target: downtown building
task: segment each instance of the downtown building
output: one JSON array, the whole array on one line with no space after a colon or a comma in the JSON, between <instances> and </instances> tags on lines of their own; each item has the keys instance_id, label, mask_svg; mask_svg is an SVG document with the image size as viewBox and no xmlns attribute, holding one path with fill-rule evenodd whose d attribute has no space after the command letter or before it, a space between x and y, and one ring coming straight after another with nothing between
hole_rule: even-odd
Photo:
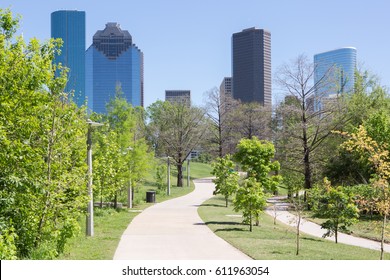
<instances>
[{"instance_id":1,"label":"downtown building","mask_svg":"<svg viewBox=\"0 0 390 280\"><path fill-rule=\"evenodd\" d=\"M355 73L357 61L357 50L353 47L345 47L321 53L314 55L314 70L315 100L315 110L319 110L327 103L332 102L332 100L340 94L353 92L355 80Z\"/></svg>"},{"instance_id":2,"label":"downtown building","mask_svg":"<svg viewBox=\"0 0 390 280\"><path fill-rule=\"evenodd\" d=\"M67 10L62 10L51 13L51 37L55 39L59 38L63 41L60 54L55 56L54 62L57 64L60 63L69 69L68 74L68 80L65 88L65 92L74 92L73 101L79 106L85 105L85 53L86 45L85 41L86 19L85 11Z\"/></svg>"},{"instance_id":3,"label":"downtown building","mask_svg":"<svg viewBox=\"0 0 390 280\"><path fill-rule=\"evenodd\" d=\"M191 91L189 90L166 90L165 93L165 101L167 101L171 103L180 103L188 105L186 106L191 106Z\"/></svg>"},{"instance_id":4,"label":"downtown building","mask_svg":"<svg viewBox=\"0 0 390 280\"><path fill-rule=\"evenodd\" d=\"M237 33L234 33L232 37L232 90L234 99L240 100L245 103L256 102L266 106L272 106L272 92L271 69L271 33L263 29L249 28Z\"/></svg>"},{"instance_id":5,"label":"downtown building","mask_svg":"<svg viewBox=\"0 0 390 280\"><path fill-rule=\"evenodd\" d=\"M93 42L86 52L86 91L88 110L99 113L106 113L106 104L113 98L117 92L122 92L124 98L135 107L144 105L144 81L143 52L132 42L132 37L128 31L121 29L119 24L110 22L106 24L105 29L97 31L93 37Z\"/></svg>"},{"instance_id":6,"label":"downtown building","mask_svg":"<svg viewBox=\"0 0 390 280\"><path fill-rule=\"evenodd\" d=\"M224 77L220 85L219 91L221 96L230 95L231 97L232 93L232 78L230 77Z\"/></svg>"}]
</instances>

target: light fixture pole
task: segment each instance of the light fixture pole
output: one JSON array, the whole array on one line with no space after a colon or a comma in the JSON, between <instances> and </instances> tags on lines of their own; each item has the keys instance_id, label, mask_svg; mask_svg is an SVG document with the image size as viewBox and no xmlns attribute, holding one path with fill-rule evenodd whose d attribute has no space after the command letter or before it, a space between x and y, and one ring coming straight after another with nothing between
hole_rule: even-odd
<instances>
[{"instance_id":1,"label":"light fixture pole","mask_svg":"<svg viewBox=\"0 0 390 280\"><path fill-rule=\"evenodd\" d=\"M88 175L88 179L87 184L88 196L89 198L87 210L86 225L86 235L89 236L93 236L94 234L93 208L93 201L92 180L92 139L91 135L92 127L98 126L102 126L103 124L91 121L89 118L87 121L88 126L87 137L87 153Z\"/></svg>"},{"instance_id":2,"label":"light fixture pole","mask_svg":"<svg viewBox=\"0 0 390 280\"><path fill-rule=\"evenodd\" d=\"M128 208L133 208L132 202L133 200L132 181L131 183L131 162L129 165L129 185L127 195L128 193L127 197L128 203ZM132 147L128 147L126 150L129 152L133 150L133 148Z\"/></svg>"},{"instance_id":3,"label":"light fixture pole","mask_svg":"<svg viewBox=\"0 0 390 280\"><path fill-rule=\"evenodd\" d=\"M190 160L191 159L187 158L187 187L191 186L190 185Z\"/></svg>"},{"instance_id":4,"label":"light fixture pole","mask_svg":"<svg viewBox=\"0 0 390 280\"><path fill-rule=\"evenodd\" d=\"M167 194L169 197L170 193L171 184L170 173L170 158L168 155L167 160L167 166L168 164L167 173Z\"/></svg>"}]
</instances>

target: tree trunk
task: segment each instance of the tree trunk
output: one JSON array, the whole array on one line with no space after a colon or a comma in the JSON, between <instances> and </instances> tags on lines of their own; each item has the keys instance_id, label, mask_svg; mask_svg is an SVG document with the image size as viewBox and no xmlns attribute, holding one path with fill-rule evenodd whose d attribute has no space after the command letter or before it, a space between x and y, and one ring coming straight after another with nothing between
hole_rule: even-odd
<instances>
[{"instance_id":1,"label":"tree trunk","mask_svg":"<svg viewBox=\"0 0 390 280\"><path fill-rule=\"evenodd\" d=\"M183 187L183 182L182 177L183 179L182 163L178 163L177 166L177 172L178 170L177 179L177 187Z\"/></svg>"},{"instance_id":2,"label":"tree trunk","mask_svg":"<svg viewBox=\"0 0 390 280\"><path fill-rule=\"evenodd\" d=\"M225 196L226 207L228 207L228 196Z\"/></svg>"},{"instance_id":3,"label":"tree trunk","mask_svg":"<svg viewBox=\"0 0 390 280\"><path fill-rule=\"evenodd\" d=\"M338 241L338 225L336 225L335 230L335 242L337 245Z\"/></svg>"},{"instance_id":4,"label":"tree trunk","mask_svg":"<svg viewBox=\"0 0 390 280\"><path fill-rule=\"evenodd\" d=\"M252 213L250 213L250 232L252 232Z\"/></svg>"},{"instance_id":5,"label":"tree trunk","mask_svg":"<svg viewBox=\"0 0 390 280\"><path fill-rule=\"evenodd\" d=\"M383 260L384 252L384 244L385 234L386 224L387 216L388 215L384 214L382 226L381 231L381 249L380 260Z\"/></svg>"},{"instance_id":6,"label":"tree trunk","mask_svg":"<svg viewBox=\"0 0 390 280\"><path fill-rule=\"evenodd\" d=\"M297 227L296 238L296 245L297 243L296 251L296 255L299 255L300 243L300 226L301 216L299 213L298 215Z\"/></svg>"}]
</instances>

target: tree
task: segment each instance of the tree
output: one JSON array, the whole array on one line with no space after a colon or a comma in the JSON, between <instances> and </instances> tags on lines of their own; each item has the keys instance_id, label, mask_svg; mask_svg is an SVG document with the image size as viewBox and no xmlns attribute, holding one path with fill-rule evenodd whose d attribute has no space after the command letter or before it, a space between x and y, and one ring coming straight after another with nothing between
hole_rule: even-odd
<instances>
[{"instance_id":1,"label":"tree","mask_svg":"<svg viewBox=\"0 0 390 280\"><path fill-rule=\"evenodd\" d=\"M376 208L382 216L383 220L381 232L381 254L380 258L383 259L384 251L384 239L387 217L390 213L390 190L389 186L390 176L390 154L386 143L380 144L369 136L364 126L362 124L355 133L340 133L349 138L341 146L349 152L354 153L360 156L360 158L366 159L369 163L372 174L371 186L378 190L378 196L376 204Z\"/></svg>"},{"instance_id":2,"label":"tree","mask_svg":"<svg viewBox=\"0 0 390 280\"><path fill-rule=\"evenodd\" d=\"M292 166L294 171L304 174L304 188L307 190L312 188L314 158L319 156L323 153L316 153L321 147L326 139L331 135L331 131L339 127L344 121L342 112L344 108L340 97L330 98L326 98L329 89L335 89L334 69L329 69L326 74L319 78L315 84L313 82L314 74L318 66L310 63L307 57L302 55L290 64L286 64L282 66L277 74L276 80L290 101L285 103L278 108L279 124L278 134L279 134L277 146L283 149L283 153L289 160L294 159L294 163L286 164L283 166ZM321 102L322 106L316 106Z\"/></svg>"},{"instance_id":3,"label":"tree","mask_svg":"<svg viewBox=\"0 0 390 280\"><path fill-rule=\"evenodd\" d=\"M212 179L216 186L215 190L213 194L222 194L225 198L226 203L226 207L228 207L228 198L235 193L238 187L239 174L233 170L235 166L232 160L232 156L229 154L222 158L218 158L212 165L212 170L211 174L215 175L217 179Z\"/></svg>"},{"instance_id":4,"label":"tree","mask_svg":"<svg viewBox=\"0 0 390 280\"><path fill-rule=\"evenodd\" d=\"M205 111L196 107L191 107L183 103L174 102L174 103L157 101L148 107L148 111L150 119L149 127L150 137L154 143L158 153L162 155L169 156L174 160L178 170L177 181L177 187L183 187L182 172L182 167L184 162L190 154L198 145L204 136L206 128L205 123Z\"/></svg>"},{"instance_id":5,"label":"tree","mask_svg":"<svg viewBox=\"0 0 390 280\"><path fill-rule=\"evenodd\" d=\"M107 115L95 116L95 119L99 119L107 124L105 127L100 129L93 134L98 145L94 157L96 174L95 185L97 185L102 200L107 198L114 201L114 207L117 207L118 194L122 192L128 182L128 190L133 192L135 185L143 179L150 167L150 163L153 159L153 155L150 151L143 134L139 130L144 125L142 115L144 111L133 107L124 97L120 88L117 88L115 97L111 99L107 105Z\"/></svg>"},{"instance_id":6,"label":"tree","mask_svg":"<svg viewBox=\"0 0 390 280\"><path fill-rule=\"evenodd\" d=\"M260 139L271 140L271 114L271 108L256 102L251 103L240 103L235 107L233 112L234 120L233 126L236 133L236 138L239 139L245 138L250 139L255 136Z\"/></svg>"},{"instance_id":7,"label":"tree","mask_svg":"<svg viewBox=\"0 0 390 280\"><path fill-rule=\"evenodd\" d=\"M237 146L237 151L235 155L234 154L234 159L241 164L243 171L246 171L249 178L253 177L256 181L260 183L265 190L275 192L276 188L282 178L278 175L270 175L271 172L277 172L280 168L280 164L276 161L272 161L275 155L275 149L272 143L264 140L260 140L255 136L250 139L242 139Z\"/></svg>"},{"instance_id":8,"label":"tree","mask_svg":"<svg viewBox=\"0 0 390 280\"><path fill-rule=\"evenodd\" d=\"M0 9L0 172L0 233L2 241L9 258L53 258L62 252L66 243L79 229L78 220L85 210L87 203L86 178L87 168L85 160L87 126L85 120L85 111L71 102L71 94L63 92L67 78L65 69L52 63L55 56L61 43L56 39L43 44L33 38L27 45L21 37L14 37L18 21L9 10ZM5 252L2 246L0 255Z\"/></svg>"},{"instance_id":9,"label":"tree","mask_svg":"<svg viewBox=\"0 0 390 280\"><path fill-rule=\"evenodd\" d=\"M336 243L338 243L338 234L340 230L347 230L347 227L357 222L358 216L359 218L358 209L354 202L353 195L340 186L336 187L332 187L329 181L325 177L324 184L321 188L314 188L312 192L313 213L313 217L327 219L326 221L321 224L321 227L327 229L327 231L323 237L331 236L334 234Z\"/></svg>"},{"instance_id":10,"label":"tree","mask_svg":"<svg viewBox=\"0 0 390 280\"><path fill-rule=\"evenodd\" d=\"M266 205L266 198L263 191L263 187L259 181L258 183L254 177L250 177L245 180L243 185L238 188L233 202L234 206L234 210L237 212L242 211L244 220L244 224L245 223L249 224L251 233L252 231L253 219L255 219L256 226L260 225L259 224L259 216L262 211Z\"/></svg>"},{"instance_id":11,"label":"tree","mask_svg":"<svg viewBox=\"0 0 390 280\"><path fill-rule=\"evenodd\" d=\"M390 115L390 100L388 92L379 82L377 78L366 71L356 71L355 78L355 89L353 93L346 95L346 112L345 112L347 123L340 129L350 133L354 132L359 125L364 125L368 133L374 140L383 142L383 139L390 138L388 122L382 119ZM348 152L339 145L345 140L336 134L333 148L327 163L324 173L332 182L345 185L362 184L369 184L371 173L367 160L362 160L358 155Z\"/></svg>"},{"instance_id":12,"label":"tree","mask_svg":"<svg viewBox=\"0 0 390 280\"><path fill-rule=\"evenodd\" d=\"M213 145L217 145L217 153L220 158L226 155L229 151L233 141L234 123L235 122L234 115L234 111L237 106L237 101L233 99L231 95L227 94L222 94L216 87L207 92L207 99L206 103L207 115L211 122L211 128L209 132L209 136L207 140Z\"/></svg>"}]
</instances>

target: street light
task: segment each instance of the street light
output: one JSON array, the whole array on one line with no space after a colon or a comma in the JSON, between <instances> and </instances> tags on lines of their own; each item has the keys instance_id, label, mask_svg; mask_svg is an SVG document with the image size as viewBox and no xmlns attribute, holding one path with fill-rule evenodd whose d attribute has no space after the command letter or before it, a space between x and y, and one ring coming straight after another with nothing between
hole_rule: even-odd
<instances>
[{"instance_id":1,"label":"street light","mask_svg":"<svg viewBox=\"0 0 390 280\"><path fill-rule=\"evenodd\" d=\"M93 201L92 180L92 139L91 135L92 127L102 126L103 124L91 121L89 118L87 121L88 126L87 139L87 153L88 175L88 179L87 186L89 199L87 212L88 212L86 219L86 235L89 236L93 236L94 234L93 210Z\"/></svg>"},{"instance_id":2,"label":"street light","mask_svg":"<svg viewBox=\"0 0 390 280\"><path fill-rule=\"evenodd\" d=\"M187 161L187 187L191 186L190 185L190 160L188 156Z\"/></svg>"},{"instance_id":3,"label":"street light","mask_svg":"<svg viewBox=\"0 0 390 280\"><path fill-rule=\"evenodd\" d=\"M168 164L167 173L167 194L169 197L170 193L171 184L170 175L170 158L168 155L167 160L167 166Z\"/></svg>"},{"instance_id":4,"label":"street light","mask_svg":"<svg viewBox=\"0 0 390 280\"><path fill-rule=\"evenodd\" d=\"M129 170L129 174L130 172L129 179L128 196L127 195L128 205L127 203L128 207L129 208L133 208L132 202L133 198L133 194L131 180L131 165L130 163ZM127 151L131 151L134 149L131 147L126 148Z\"/></svg>"}]
</instances>

